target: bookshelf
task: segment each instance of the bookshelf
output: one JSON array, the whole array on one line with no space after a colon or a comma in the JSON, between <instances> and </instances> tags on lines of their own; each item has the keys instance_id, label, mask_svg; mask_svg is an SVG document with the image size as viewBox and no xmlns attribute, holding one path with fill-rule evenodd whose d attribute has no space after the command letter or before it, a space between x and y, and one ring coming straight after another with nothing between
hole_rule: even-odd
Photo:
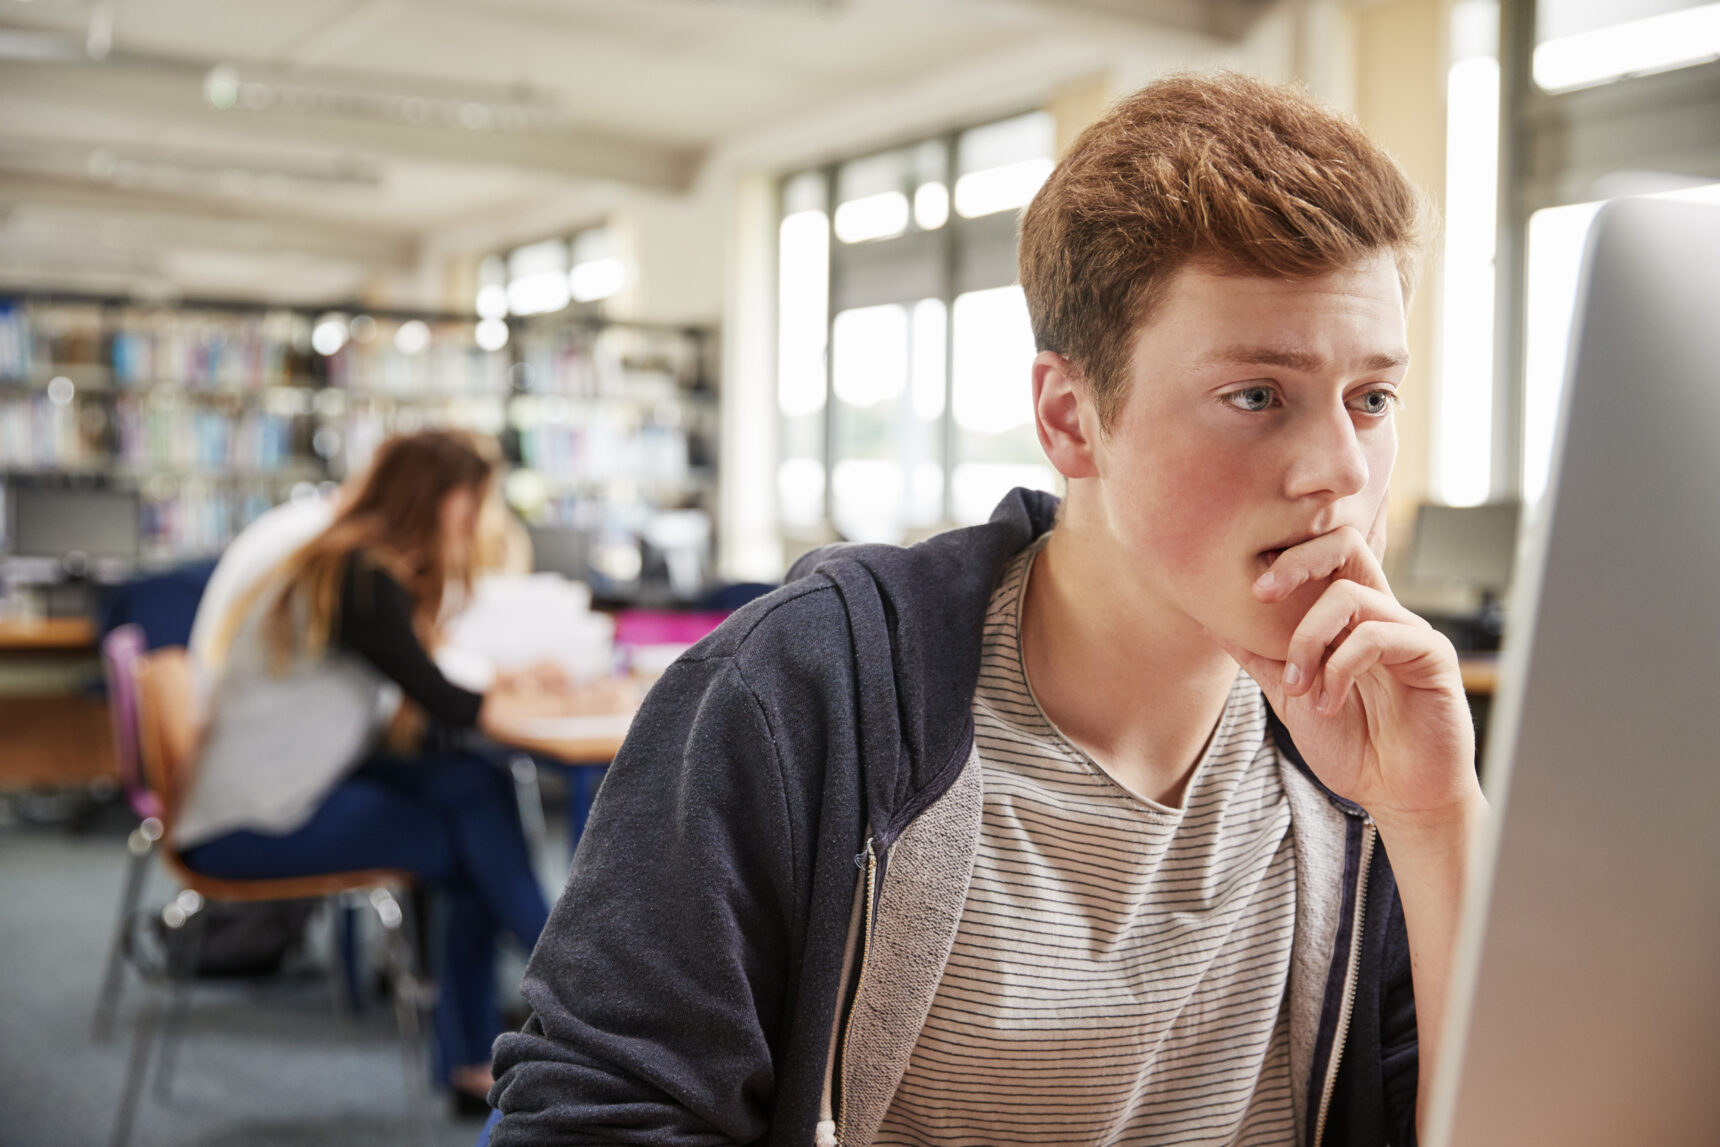
<instances>
[{"instance_id":1,"label":"bookshelf","mask_svg":"<svg viewBox=\"0 0 1720 1147\"><path fill-rule=\"evenodd\" d=\"M304 486L340 480L363 465L379 441L391 433L450 425L498 437L515 462L505 493L525 521L589 534L594 554L612 553L646 535L656 514L691 509L715 512L717 412L709 332L703 328L622 323L571 313L513 322L509 346L496 352L477 348L472 317L344 310L350 337L330 354L312 349L319 311L217 303L142 306L120 299L57 296L0 299L0 475L9 481L137 490L142 508L142 564L155 568L215 554L249 521Z\"/></svg>"}]
</instances>

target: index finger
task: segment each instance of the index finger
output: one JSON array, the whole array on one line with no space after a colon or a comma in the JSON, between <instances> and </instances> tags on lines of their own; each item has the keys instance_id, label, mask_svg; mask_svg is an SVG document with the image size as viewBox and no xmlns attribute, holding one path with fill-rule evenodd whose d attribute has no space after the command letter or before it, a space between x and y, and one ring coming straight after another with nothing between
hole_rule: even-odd
<instances>
[{"instance_id":1,"label":"index finger","mask_svg":"<svg viewBox=\"0 0 1720 1147\"><path fill-rule=\"evenodd\" d=\"M1388 593L1390 589L1378 560L1360 532L1353 527L1345 526L1284 550L1254 584L1255 597L1268 602L1283 600L1309 581L1339 577Z\"/></svg>"},{"instance_id":2,"label":"index finger","mask_svg":"<svg viewBox=\"0 0 1720 1147\"><path fill-rule=\"evenodd\" d=\"M1367 532L1366 543L1378 562L1383 562L1386 553L1389 518L1389 496L1383 493L1375 517Z\"/></svg>"}]
</instances>

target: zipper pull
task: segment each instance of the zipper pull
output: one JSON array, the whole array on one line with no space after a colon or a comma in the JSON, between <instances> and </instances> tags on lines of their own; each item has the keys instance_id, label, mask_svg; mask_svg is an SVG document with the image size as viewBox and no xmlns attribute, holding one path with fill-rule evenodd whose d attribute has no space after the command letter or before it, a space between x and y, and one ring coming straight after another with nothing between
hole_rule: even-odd
<instances>
[{"instance_id":1,"label":"zipper pull","mask_svg":"<svg viewBox=\"0 0 1720 1147\"><path fill-rule=\"evenodd\" d=\"M873 838L868 836L863 851L855 855L854 862L857 869L865 870L868 860L873 854ZM818 1147L825 1147L821 1143Z\"/></svg>"}]
</instances>

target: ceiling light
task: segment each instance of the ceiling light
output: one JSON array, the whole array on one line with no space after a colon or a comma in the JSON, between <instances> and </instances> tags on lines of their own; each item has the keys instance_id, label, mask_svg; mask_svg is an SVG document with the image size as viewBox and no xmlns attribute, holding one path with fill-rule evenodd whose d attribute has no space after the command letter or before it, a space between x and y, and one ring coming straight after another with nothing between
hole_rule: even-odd
<instances>
[{"instance_id":1,"label":"ceiling light","mask_svg":"<svg viewBox=\"0 0 1720 1147\"><path fill-rule=\"evenodd\" d=\"M205 78L204 87L204 94L211 106L218 110L228 110L234 107L238 100L239 92L239 80L236 70L229 65L221 64L210 69Z\"/></svg>"},{"instance_id":2,"label":"ceiling light","mask_svg":"<svg viewBox=\"0 0 1720 1147\"><path fill-rule=\"evenodd\" d=\"M204 79L204 97L216 110L270 111L431 125L464 131L513 133L563 131L569 120L548 97L528 89L440 85L434 92L408 93L392 89L398 80L362 77L335 84L310 82L305 72L259 70L249 64L243 77L234 64L222 63L209 70Z\"/></svg>"}]
</instances>

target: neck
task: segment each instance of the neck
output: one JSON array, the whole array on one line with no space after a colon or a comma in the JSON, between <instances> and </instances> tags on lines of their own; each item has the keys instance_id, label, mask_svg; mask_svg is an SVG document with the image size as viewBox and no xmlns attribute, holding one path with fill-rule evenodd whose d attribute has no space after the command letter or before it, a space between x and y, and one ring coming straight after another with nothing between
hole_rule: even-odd
<instances>
[{"instance_id":1,"label":"neck","mask_svg":"<svg viewBox=\"0 0 1720 1147\"><path fill-rule=\"evenodd\" d=\"M1021 621L1024 669L1044 712L1071 741L1095 759L1113 778L1141 797L1177 806L1221 714L1238 670L1234 662L1207 639L1198 624L1153 595L1115 546L1102 544L1093 527L1077 519L1061 522L1033 563Z\"/></svg>"}]
</instances>

